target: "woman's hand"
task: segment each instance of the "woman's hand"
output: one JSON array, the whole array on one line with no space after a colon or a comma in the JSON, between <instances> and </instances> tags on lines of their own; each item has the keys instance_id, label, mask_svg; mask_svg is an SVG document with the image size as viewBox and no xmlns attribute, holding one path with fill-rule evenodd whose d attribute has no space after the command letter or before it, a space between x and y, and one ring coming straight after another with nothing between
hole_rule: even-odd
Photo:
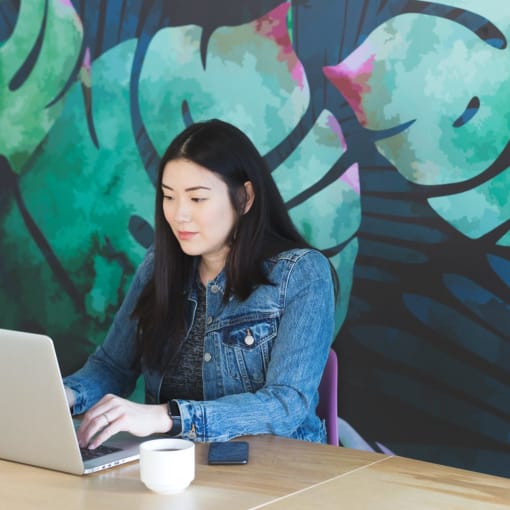
<instances>
[{"instance_id":1,"label":"woman's hand","mask_svg":"<svg viewBox=\"0 0 510 510\"><path fill-rule=\"evenodd\" d=\"M121 431L126 431L134 435L142 437L155 433L164 433L169 431L173 425L168 413L166 404L152 405L135 403L114 395L108 394L86 412L77 432L78 441L81 447L95 448L115 434Z\"/></svg>"}]
</instances>

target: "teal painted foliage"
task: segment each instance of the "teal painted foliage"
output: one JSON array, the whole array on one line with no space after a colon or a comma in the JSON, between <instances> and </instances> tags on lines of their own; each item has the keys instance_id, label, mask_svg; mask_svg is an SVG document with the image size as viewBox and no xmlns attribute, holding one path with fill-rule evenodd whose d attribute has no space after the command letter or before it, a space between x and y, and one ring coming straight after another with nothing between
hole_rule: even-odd
<instances>
[{"instance_id":1,"label":"teal painted foliage","mask_svg":"<svg viewBox=\"0 0 510 510\"><path fill-rule=\"evenodd\" d=\"M13 131L1 140L1 153L6 156L15 179L19 200L13 193L2 206L1 241L4 253L3 270L9 282L19 281L19 285L8 285L9 293L0 291L0 306L7 312L4 326L48 331L56 340L65 370L76 368L94 345L99 344L145 250L132 225L145 226L145 241L153 218L154 188L133 128L132 103L137 102L145 131L157 154L161 154L174 136L184 128L187 118L183 113L183 104L194 121L217 117L236 124L250 136L263 154L269 151L294 128L308 107L310 96L306 75L291 45L288 29L288 3L284 3L257 19L237 26L219 27L209 37L204 61L201 54L202 29L195 25L161 28L148 43L133 98L132 74L139 42L134 38L119 43L91 62L88 47L79 61L83 30L79 19L68 2L50 1L46 12L42 3L23 1L14 32L0 49L2 72L1 105L9 104L0 124L3 132ZM290 211L299 228L319 248L330 249L352 239L344 251L335 250L331 256L342 283L342 295L336 318L340 326L346 313L356 249L354 237L360 221L358 174L355 166ZM346 146L341 127L330 112L324 111L296 149L274 170L275 179L287 201L316 184L345 151ZM19 89L11 91L8 84L26 59L43 24L47 30L33 69ZM77 64L80 69L69 88L62 93ZM32 230L27 227L27 218L33 221Z\"/></svg>"},{"instance_id":2,"label":"teal painted foliage","mask_svg":"<svg viewBox=\"0 0 510 510\"><path fill-rule=\"evenodd\" d=\"M510 15L506 0L452 0L448 1L394 0L325 1L231 0L204 1L3 0L0 4L0 129L0 303L3 327L44 331L54 336L64 373L78 367L103 337L152 236L154 176L158 158L172 137L190 122L216 116L242 127L265 156L294 221L311 242L326 250L340 278L341 296L337 309L337 348L340 366L340 434L342 445L399 454L508 476L510 447L508 316L510 308L510 202L508 198L510 155L509 57Z\"/></svg>"},{"instance_id":3,"label":"teal painted foliage","mask_svg":"<svg viewBox=\"0 0 510 510\"><path fill-rule=\"evenodd\" d=\"M477 239L495 230L510 219L510 202L507 198L510 181L510 169L507 165L496 175L485 173L504 153L510 138L510 65L510 47L501 47L492 40L480 36L454 20L424 14L406 13L394 17L377 27L355 51L337 65L325 67L325 73L348 99L360 122L369 129L378 131L411 123L405 130L376 142L377 149L411 182L425 186L464 184L461 191L431 191L429 202L432 208L449 223L469 238ZM501 1L479 2L475 0L437 2L471 11L497 23L497 27L506 38L510 38L510 9L501 8ZM509 237L507 233L498 240L499 245L508 246Z\"/></svg>"}]
</instances>

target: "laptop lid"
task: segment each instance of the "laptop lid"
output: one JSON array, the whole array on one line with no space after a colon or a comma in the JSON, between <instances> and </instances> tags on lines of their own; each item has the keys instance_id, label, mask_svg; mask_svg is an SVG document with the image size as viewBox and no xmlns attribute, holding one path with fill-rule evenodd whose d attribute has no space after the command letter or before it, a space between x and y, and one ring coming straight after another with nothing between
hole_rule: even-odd
<instances>
[{"instance_id":1,"label":"laptop lid","mask_svg":"<svg viewBox=\"0 0 510 510\"><path fill-rule=\"evenodd\" d=\"M83 462L75 432L75 427L68 405L53 342L48 336L4 329L0 329L0 408L3 416L0 422L0 458L75 474L85 474L137 459L139 455L139 443L146 438L136 438L128 434L119 434L106 443L117 451L104 456Z\"/></svg>"}]
</instances>

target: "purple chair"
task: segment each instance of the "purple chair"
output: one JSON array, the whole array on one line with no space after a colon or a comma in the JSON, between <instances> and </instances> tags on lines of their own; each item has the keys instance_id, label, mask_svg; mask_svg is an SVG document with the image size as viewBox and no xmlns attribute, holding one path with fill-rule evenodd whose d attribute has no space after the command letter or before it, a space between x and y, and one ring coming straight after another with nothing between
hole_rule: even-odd
<instances>
[{"instance_id":1,"label":"purple chair","mask_svg":"<svg viewBox=\"0 0 510 510\"><path fill-rule=\"evenodd\" d=\"M336 352L332 349L330 349L326 364L318 390L319 392L319 402L317 408L317 413L320 418L325 420L327 435L327 442L331 445L339 446L337 417L338 419L338 362Z\"/></svg>"}]
</instances>

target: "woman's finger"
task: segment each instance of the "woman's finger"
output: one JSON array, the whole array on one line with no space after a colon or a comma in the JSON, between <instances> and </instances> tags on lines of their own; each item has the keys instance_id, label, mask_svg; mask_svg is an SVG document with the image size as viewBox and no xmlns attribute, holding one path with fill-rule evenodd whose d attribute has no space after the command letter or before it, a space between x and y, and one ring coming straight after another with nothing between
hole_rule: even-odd
<instances>
[{"instance_id":1,"label":"woman's finger","mask_svg":"<svg viewBox=\"0 0 510 510\"><path fill-rule=\"evenodd\" d=\"M121 431L121 427L117 421L111 423L105 427L93 436L87 448L94 449L99 446L110 438L117 433Z\"/></svg>"},{"instance_id":2,"label":"woman's finger","mask_svg":"<svg viewBox=\"0 0 510 510\"><path fill-rule=\"evenodd\" d=\"M112 399L108 399L104 398L87 411L77 432L78 441L81 447L90 447L91 440L101 431L111 426L117 419L120 415L118 407L112 407Z\"/></svg>"}]
</instances>

